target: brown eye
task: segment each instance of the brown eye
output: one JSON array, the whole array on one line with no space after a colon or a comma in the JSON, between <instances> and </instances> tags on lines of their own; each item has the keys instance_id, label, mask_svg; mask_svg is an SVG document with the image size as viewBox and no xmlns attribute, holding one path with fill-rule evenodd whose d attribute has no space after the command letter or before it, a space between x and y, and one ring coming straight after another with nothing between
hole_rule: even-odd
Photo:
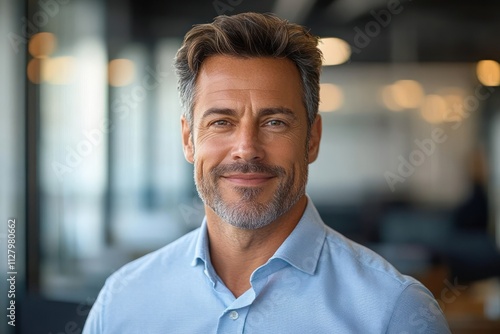
<instances>
[{"instance_id":1,"label":"brown eye","mask_svg":"<svg viewBox=\"0 0 500 334\"><path fill-rule=\"evenodd\" d=\"M282 126L286 124L283 121L279 120L271 120L266 123L266 125L268 125L273 127Z\"/></svg>"}]
</instances>

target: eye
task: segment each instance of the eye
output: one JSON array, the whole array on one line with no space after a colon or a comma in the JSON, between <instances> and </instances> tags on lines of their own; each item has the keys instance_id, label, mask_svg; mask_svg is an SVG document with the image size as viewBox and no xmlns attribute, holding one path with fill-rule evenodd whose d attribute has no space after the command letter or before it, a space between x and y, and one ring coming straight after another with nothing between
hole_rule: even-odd
<instances>
[{"instance_id":1,"label":"eye","mask_svg":"<svg viewBox=\"0 0 500 334\"><path fill-rule=\"evenodd\" d=\"M286 125L285 122L284 122L280 120L270 120L265 123L265 125L268 125L273 127L277 127Z\"/></svg>"},{"instance_id":2,"label":"eye","mask_svg":"<svg viewBox=\"0 0 500 334\"><path fill-rule=\"evenodd\" d=\"M226 126L230 124L228 121L224 120L217 120L210 123L211 126L219 127L223 127Z\"/></svg>"}]
</instances>

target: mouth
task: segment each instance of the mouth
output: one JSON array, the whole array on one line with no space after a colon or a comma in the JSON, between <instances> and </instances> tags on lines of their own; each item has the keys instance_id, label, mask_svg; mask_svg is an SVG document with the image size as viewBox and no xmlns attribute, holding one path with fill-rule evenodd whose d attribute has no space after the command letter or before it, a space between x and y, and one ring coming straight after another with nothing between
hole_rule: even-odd
<instances>
[{"instance_id":1,"label":"mouth","mask_svg":"<svg viewBox=\"0 0 500 334\"><path fill-rule=\"evenodd\" d=\"M238 174L234 174L226 175L221 176L221 178L235 185L242 186L258 186L263 184L269 181L275 177L274 175L265 174L259 173L242 173Z\"/></svg>"}]
</instances>

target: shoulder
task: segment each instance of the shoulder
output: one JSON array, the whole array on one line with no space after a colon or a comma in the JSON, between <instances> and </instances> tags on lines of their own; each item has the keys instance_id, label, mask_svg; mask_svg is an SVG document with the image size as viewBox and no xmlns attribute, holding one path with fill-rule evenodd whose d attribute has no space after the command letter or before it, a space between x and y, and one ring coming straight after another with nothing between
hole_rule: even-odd
<instances>
[{"instance_id":1,"label":"shoulder","mask_svg":"<svg viewBox=\"0 0 500 334\"><path fill-rule=\"evenodd\" d=\"M173 298L182 285L184 277L182 273L187 271L194 256L199 229L187 234L162 248L135 260L125 265L113 273L106 281L88 316L83 333L124 332L124 326L143 326L137 322L131 323L127 321L133 315L139 318L147 319L151 309L165 309L165 305L160 303L165 302L165 298L157 298L159 293ZM127 327L127 331L135 331Z\"/></svg>"},{"instance_id":2,"label":"shoulder","mask_svg":"<svg viewBox=\"0 0 500 334\"><path fill-rule=\"evenodd\" d=\"M161 248L126 264L112 274L106 281L106 285L113 285L118 281L127 282L147 276L148 280L153 276L170 272L179 268L179 266L189 266L195 252L196 243L200 229L199 228L190 232L169 244Z\"/></svg>"},{"instance_id":3,"label":"shoulder","mask_svg":"<svg viewBox=\"0 0 500 334\"><path fill-rule=\"evenodd\" d=\"M418 283L418 281L409 276L401 274L399 271L380 255L370 249L347 238L329 227L325 226L326 232L325 246L323 252L325 256L334 261L336 265L341 264L343 269L348 268L364 275L367 279L370 277L377 277L382 280L387 284L397 286L403 289L409 284Z\"/></svg>"},{"instance_id":4,"label":"shoulder","mask_svg":"<svg viewBox=\"0 0 500 334\"><path fill-rule=\"evenodd\" d=\"M409 331L412 333L434 333L436 334L451 333L444 315L438 303L427 289L421 283L413 283L406 286L399 296L393 311L389 322L387 326L387 333L404 333Z\"/></svg>"},{"instance_id":5,"label":"shoulder","mask_svg":"<svg viewBox=\"0 0 500 334\"><path fill-rule=\"evenodd\" d=\"M325 244L323 251L323 262L342 282L342 289L348 292L350 296L358 296L357 300L363 300L365 305L378 309L381 313L379 318L384 318L388 333L405 333L411 327L411 332L440 333L449 333L446 321L438 304L431 292L417 280L401 273L386 260L375 252L347 238L326 226L327 230Z\"/></svg>"}]
</instances>

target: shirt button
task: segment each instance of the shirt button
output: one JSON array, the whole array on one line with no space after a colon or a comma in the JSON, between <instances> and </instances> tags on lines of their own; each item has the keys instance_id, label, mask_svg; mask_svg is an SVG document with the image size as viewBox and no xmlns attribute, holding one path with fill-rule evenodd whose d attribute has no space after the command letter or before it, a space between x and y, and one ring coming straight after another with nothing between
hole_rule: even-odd
<instances>
[{"instance_id":1,"label":"shirt button","mask_svg":"<svg viewBox=\"0 0 500 334\"><path fill-rule=\"evenodd\" d=\"M234 320L238 319L239 315L238 312L235 311L231 311L229 314L230 319Z\"/></svg>"}]
</instances>

